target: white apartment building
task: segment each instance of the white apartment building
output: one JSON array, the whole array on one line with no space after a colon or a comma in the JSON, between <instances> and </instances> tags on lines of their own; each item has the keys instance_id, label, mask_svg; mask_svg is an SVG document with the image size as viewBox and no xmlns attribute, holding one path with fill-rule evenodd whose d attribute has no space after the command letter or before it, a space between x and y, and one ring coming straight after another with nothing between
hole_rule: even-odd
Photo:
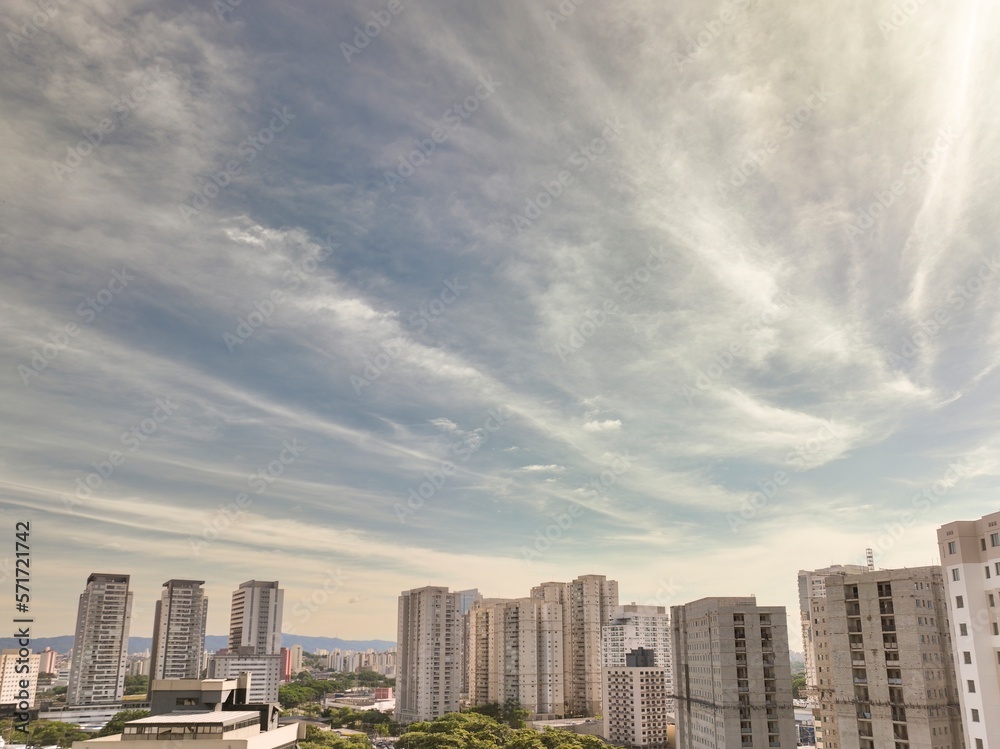
<instances>
[{"instance_id":1,"label":"white apartment building","mask_svg":"<svg viewBox=\"0 0 1000 749\"><path fill-rule=\"evenodd\" d=\"M471 705L501 703L514 698L528 711L530 720L544 720L563 716L565 712L563 640L564 634L563 608L560 604L535 598L489 599L477 601L468 614L469 627L468 678Z\"/></svg>"},{"instance_id":2,"label":"white apartment building","mask_svg":"<svg viewBox=\"0 0 1000 749\"><path fill-rule=\"evenodd\" d=\"M124 692L124 681L133 595L129 591L129 575L89 574L86 588L80 597L67 696L67 706L98 705L121 702Z\"/></svg>"},{"instance_id":3,"label":"white apartment building","mask_svg":"<svg viewBox=\"0 0 1000 749\"><path fill-rule=\"evenodd\" d=\"M150 674L151 679L199 679L201 674L205 643L208 600L202 587L205 581L185 580L169 580L164 583L161 599L155 603Z\"/></svg>"},{"instance_id":4,"label":"white apartment building","mask_svg":"<svg viewBox=\"0 0 1000 749\"><path fill-rule=\"evenodd\" d=\"M291 671L293 676L301 672L303 659L303 647L300 645L294 645L289 649L290 655Z\"/></svg>"},{"instance_id":5,"label":"white apartment building","mask_svg":"<svg viewBox=\"0 0 1000 749\"><path fill-rule=\"evenodd\" d=\"M257 704L278 702L278 692L281 681L281 654L256 655L226 652L209 655L207 674L208 679L236 680L242 672L250 673L251 678L247 702Z\"/></svg>"},{"instance_id":6,"label":"white apartment building","mask_svg":"<svg viewBox=\"0 0 1000 749\"><path fill-rule=\"evenodd\" d=\"M819 706L815 712L817 741L826 749L964 749L946 607L946 594L939 566L904 569L886 569L827 576L825 598L813 600L813 616L818 619L816 643Z\"/></svg>"},{"instance_id":7,"label":"white apartment building","mask_svg":"<svg viewBox=\"0 0 1000 749\"><path fill-rule=\"evenodd\" d=\"M671 721L668 713L671 691L667 669L653 665L652 651L639 649L629 654L624 665L603 668L603 695L604 739L615 745L643 749L663 749L668 746L668 737Z\"/></svg>"},{"instance_id":8,"label":"white apartment building","mask_svg":"<svg viewBox=\"0 0 1000 749\"><path fill-rule=\"evenodd\" d=\"M41 659L39 654L30 654L26 656L19 656L19 649L10 649L0 652L0 704L10 704L26 701L30 707L34 704ZM27 697L19 696L22 692L27 692ZM21 686L22 681L28 682L26 687Z\"/></svg>"},{"instance_id":9,"label":"white apartment building","mask_svg":"<svg viewBox=\"0 0 1000 749\"><path fill-rule=\"evenodd\" d=\"M464 647L465 633L465 614L479 595L475 590L451 592L445 587L430 586L401 592L398 603L396 720L403 724L423 720L431 720L446 713L459 711L465 667Z\"/></svg>"},{"instance_id":10,"label":"white apartment building","mask_svg":"<svg viewBox=\"0 0 1000 749\"><path fill-rule=\"evenodd\" d=\"M601 714L602 697L602 667L601 642L603 626L611 621L614 612L618 605L618 583L601 575L584 575L568 583L547 582L533 588L531 598L561 605L563 610L563 654L564 690L567 716L593 716Z\"/></svg>"},{"instance_id":11,"label":"white apartment building","mask_svg":"<svg viewBox=\"0 0 1000 749\"><path fill-rule=\"evenodd\" d=\"M275 655L280 653L283 610L283 590L279 588L277 581L266 582L252 580L242 583L232 595L229 650L235 653L242 648L244 652L251 652L258 655ZM245 648L254 648L249 651Z\"/></svg>"},{"instance_id":12,"label":"white apartment building","mask_svg":"<svg viewBox=\"0 0 1000 749\"><path fill-rule=\"evenodd\" d=\"M672 641L677 727L676 746L680 749L730 749L734 747L775 747L793 749L798 744L794 718L785 608L778 606L758 606L753 596L742 598L707 598L671 608Z\"/></svg>"},{"instance_id":13,"label":"white apartment building","mask_svg":"<svg viewBox=\"0 0 1000 749\"><path fill-rule=\"evenodd\" d=\"M937 532L943 575L947 593L952 642L966 744L971 749L988 749L1000 747L1000 618L997 613L1000 602L1000 511L972 521L959 521L943 525Z\"/></svg>"},{"instance_id":14,"label":"white apartment building","mask_svg":"<svg viewBox=\"0 0 1000 749\"><path fill-rule=\"evenodd\" d=\"M632 604L614 608L611 622L602 627L602 660L604 668L603 689L604 737L613 743L627 742L628 746L659 746L659 741L666 741L667 718L674 714L669 615L664 607ZM625 700L629 694L636 702L629 704Z\"/></svg>"}]
</instances>

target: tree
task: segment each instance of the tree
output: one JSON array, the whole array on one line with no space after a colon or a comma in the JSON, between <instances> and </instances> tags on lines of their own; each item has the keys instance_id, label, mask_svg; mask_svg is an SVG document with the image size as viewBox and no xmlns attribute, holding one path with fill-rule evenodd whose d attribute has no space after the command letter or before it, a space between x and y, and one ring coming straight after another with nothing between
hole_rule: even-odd
<instances>
[{"instance_id":1,"label":"tree","mask_svg":"<svg viewBox=\"0 0 1000 749\"><path fill-rule=\"evenodd\" d=\"M150 711L142 709L130 709L117 712L112 718L96 735L96 737L110 736L122 733L126 722L146 717L150 715Z\"/></svg>"},{"instance_id":2,"label":"tree","mask_svg":"<svg viewBox=\"0 0 1000 749\"><path fill-rule=\"evenodd\" d=\"M806 683L806 678L804 673L797 674L794 674L792 678L792 694L794 699L801 699L801 690L804 690Z\"/></svg>"},{"instance_id":3,"label":"tree","mask_svg":"<svg viewBox=\"0 0 1000 749\"><path fill-rule=\"evenodd\" d=\"M15 729L14 719L10 718L0 720L0 734L6 743L26 743L28 737L28 733Z\"/></svg>"},{"instance_id":4,"label":"tree","mask_svg":"<svg viewBox=\"0 0 1000 749\"><path fill-rule=\"evenodd\" d=\"M90 734L73 724L57 721L44 721L40 720L33 725L27 743L35 746L57 745L64 748L70 747L74 741L80 741L90 738Z\"/></svg>"},{"instance_id":5,"label":"tree","mask_svg":"<svg viewBox=\"0 0 1000 749\"><path fill-rule=\"evenodd\" d=\"M479 706L469 708L469 712L483 714L516 729L523 728L526 720L529 715L529 711L521 707L520 701L509 697L503 704L497 703L489 703Z\"/></svg>"},{"instance_id":6,"label":"tree","mask_svg":"<svg viewBox=\"0 0 1000 749\"><path fill-rule=\"evenodd\" d=\"M149 677L145 675L126 675L124 681L125 695L147 694L149 685Z\"/></svg>"},{"instance_id":7,"label":"tree","mask_svg":"<svg viewBox=\"0 0 1000 749\"><path fill-rule=\"evenodd\" d=\"M342 737L332 731L324 730L312 725L306 725L306 738L299 742L300 749L370 749L370 743L366 737L358 736Z\"/></svg>"}]
</instances>

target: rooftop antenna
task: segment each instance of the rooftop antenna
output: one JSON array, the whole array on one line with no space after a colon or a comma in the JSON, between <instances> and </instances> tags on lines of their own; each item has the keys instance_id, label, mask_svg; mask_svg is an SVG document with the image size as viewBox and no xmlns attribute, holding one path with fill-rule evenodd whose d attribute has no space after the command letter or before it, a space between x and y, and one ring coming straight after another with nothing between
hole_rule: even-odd
<instances>
[{"instance_id":1,"label":"rooftop antenna","mask_svg":"<svg viewBox=\"0 0 1000 749\"><path fill-rule=\"evenodd\" d=\"M873 549L869 547L866 550L867 567L868 571L874 571L875 568L874 565Z\"/></svg>"}]
</instances>

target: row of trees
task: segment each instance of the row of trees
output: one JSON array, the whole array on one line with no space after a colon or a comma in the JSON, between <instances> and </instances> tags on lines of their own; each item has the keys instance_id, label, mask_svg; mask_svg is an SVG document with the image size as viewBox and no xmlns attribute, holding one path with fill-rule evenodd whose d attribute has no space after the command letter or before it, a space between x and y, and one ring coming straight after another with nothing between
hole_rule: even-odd
<instances>
[{"instance_id":1,"label":"row of trees","mask_svg":"<svg viewBox=\"0 0 1000 749\"><path fill-rule=\"evenodd\" d=\"M514 728L482 713L465 712L448 714L432 721L412 723L399 738L395 746L402 749L607 749L607 745L598 737L578 734L564 730L548 729L540 733L530 728Z\"/></svg>"}]
</instances>

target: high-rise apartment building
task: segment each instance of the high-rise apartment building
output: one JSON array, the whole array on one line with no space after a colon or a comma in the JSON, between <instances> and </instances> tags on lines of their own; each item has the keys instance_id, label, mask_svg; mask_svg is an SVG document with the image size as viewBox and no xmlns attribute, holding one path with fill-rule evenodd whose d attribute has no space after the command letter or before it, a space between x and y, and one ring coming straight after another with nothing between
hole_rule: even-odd
<instances>
[{"instance_id":1,"label":"high-rise apartment building","mask_svg":"<svg viewBox=\"0 0 1000 749\"><path fill-rule=\"evenodd\" d=\"M671 608L672 643L677 727L676 746L680 749L729 749L733 747L775 747L791 749L798 744L794 718L785 608L778 606L758 606L753 596L742 598L707 598Z\"/></svg>"},{"instance_id":2,"label":"high-rise apartment building","mask_svg":"<svg viewBox=\"0 0 1000 749\"><path fill-rule=\"evenodd\" d=\"M616 679L623 676L617 671L626 668L631 654L643 651L643 667L663 669L656 678L652 679L652 671L646 672L643 677L649 683L663 683L667 695L673 694L669 615L665 608L660 606L639 605L633 604L617 606L612 613L612 621L602 627L602 661L606 673L608 668L616 670ZM612 736L615 721L609 715L607 696L604 700L605 738L616 741ZM647 715L651 718L661 715L660 704L645 706L636 706L639 715ZM650 698L659 704L659 696L656 690L632 690L637 697ZM650 738L659 738L660 730L649 725L645 730ZM672 699L666 699L666 713L673 715L674 707ZM637 729L634 738L641 738L643 732ZM624 675L637 678L633 672L629 671ZM625 726L619 726L619 733L625 733ZM604 690L607 695L607 683Z\"/></svg>"},{"instance_id":3,"label":"high-rise apartment building","mask_svg":"<svg viewBox=\"0 0 1000 749\"><path fill-rule=\"evenodd\" d=\"M57 671L57 665L56 667L58 653L49 647L47 647L37 655L40 655L39 668L39 673L55 674Z\"/></svg>"},{"instance_id":4,"label":"high-rise apartment building","mask_svg":"<svg viewBox=\"0 0 1000 749\"><path fill-rule=\"evenodd\" d=\"M295 645L290 648L290 666L292 674L295 675L302 671L303 663L303 647L300 645Z\"/></svg>"},{"instance_id":5,"label":"high-rise apartment building","mask_svg":"<svg viewBox=\"0 0 1000 749\"><path fill-rule=\"evenodd\" d=\"M241 584L232 596L229 648L231 652L252 653L256 655L276 655L280 654L283 607L283 590L279 588L277 581L267 582L251 580Z\"/></svg>"},{"instance_id":6,"label":"high-rise apartment building","mask_svg":"<svg viewBox=\"0 0 1000 749\"><path fill-rule=\"evenodd\" d=\"M928 567L866 571L859 574L827 575L822 605L814 601L813 617L819 619L816 640L818 707L816 714L817 741L826 749L918 749L964 749L961 729L944 587L940 567Z\"/></svg>"},{"instance_id":7,"label":"high-rise apartment building","mask_svg":"<svg viewBox=\"0 0 1000 749\"><path fill-rule=\"evenodd\" d=\"M669 716L671 688L667 668L655 665L654 651L639 647L628 651L621 665L608 666L603 669L603 695L604 739L614 745L644 749L661 749L668 746Z\"/></svg>"},{"instance_id":8,"label":"high-rise apartment building","mask_svg":"<svg viewBox=\"0 0 1000 749\"><path fill-rule=\"evenodd\" d=\"M563 609L563 662L566 715L592 716L601 714L602 691L602 667L601 642L603 626L610 622L618 603L618 583L601 575L584 575L569 583L547 582L533 588L531 592L532 598L560 604Z\"/></svg>"},{"instance_id":9,"label":"high-rise apartment building","mask_svg":"<svg viewBox=\"0 0 1000 749\"><path fill-rule=\"evenodd\" d=\"M826 594L825 583L827 576L837 574L860 574L867 571L867 567L860 565L833 565L829 567L815 570L800 570L798 574L799 606L804 654L804 663L806 680L805 697L813 708L818 707L818 681L816 643L817 633L826 629L824 617L822 611Z\"/></svg>"},{"instance_id":10,"label":"high-rise apartment building","mask_svg":"<svg viewBox=\"0 0 1000 749\"><path fill-rule=\"evenodd\" d=\"M433 719L446 713L458 711L466 663L464 658L465 614L479 596L476 590L452 592L443 587L430 586L401 592L398 605L396 720L402 723Z\"/></svg>"},{"instance_id":11,"label":"high-rise apartment building","mask_svg":"<svg viewBox=\"0 0 1000 749\"><path fill-rule=\"evenodd\" d=\"M509 699L518 700L532 720L559 717L565 714L563 639L564 635L563 608L561 604L534 598L515 599L489 599L477 601L468 614L469 632L468 672L469 696L472 705L503 703Z\"/></svg>"},{"instance_id":12,"label":"high-rise apartment building","mask_svg":"<svg viewBox=\"0 0 1000 749\"><path fill-rule=\"evenodd\" d=\"M942 526L937 533L946 592L960 703L967 747L971 749L988 749L1000 746L1000 615L1000 511L973 521L958 521Z\"/></svg>"},{"instance_id":13,"label":"high-rise apartment building","mask_svg":"<svg viewBox=\"0 0 1000 749\"><path fill-rule=\"evenodd\" d=\"M204 581L173 579L164 583L160 601L156 602L154 612L154 625L150 663L150 686L153 679L197 679L201 677L202 663L204 653L208 600L202 587Z\"/></svg>"},{"instance_id":14,"label":"high-rise apartment building","mask_svg":"<svg viewBox=\"0 0 1000 749\"><path fill-rule=\"evenodd\" d=\"M128 575L102 574L95 573L88 576L85 592L80 596L66 703L73 706L107 704L121 701L124 693L124 683L132 601Z\"/></svg>"},{"instance_id":15,"label":"high-rise apartment building","mask_svg":"<svg viewBox=\"0 0 1000 749\"><path fill-rule=\"evenodd\" d=\"M25 657L19 656L19 649L7 649L0 652L0 704L5 705L22 703L26 702L29 707L33 706L37 687L37 681L40 670L40 654L30 654ZM22 686L23 681L27 686ZM24 694L28 696L18 696Z\"/></svg>"}]
</instances>

